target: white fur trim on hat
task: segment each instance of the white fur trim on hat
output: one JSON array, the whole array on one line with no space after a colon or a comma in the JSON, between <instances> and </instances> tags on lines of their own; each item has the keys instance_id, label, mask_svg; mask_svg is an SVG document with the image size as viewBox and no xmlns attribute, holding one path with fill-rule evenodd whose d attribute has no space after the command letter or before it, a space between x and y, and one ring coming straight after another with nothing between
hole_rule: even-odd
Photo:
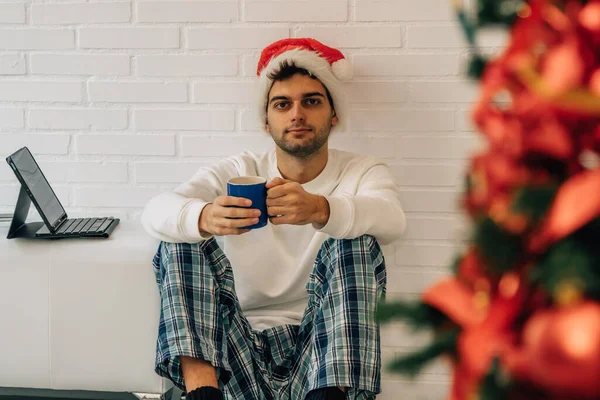
<instances>
[{"instance_id":1,"label":"white fur trim on hat","mask_svg":"<svg viewBox=\"0 0 600 400\"><path fill-rule=\"evenodd\" d=\"M333 68L326 59L323 58L313 51L301 49L294 49L285 52L273 58L263 70L259 76L257 93L260 97L257 101L258 113L262 126L266 123L266 117L267 97L273 82L268 75L279 70L282 63L285 61L298 67L306 69L318 79L329 91L334 103L334 108L339 121L333 129L339 131L343 131L348 118L347 111L347 105L341 81L337 74L344 77L352 76L350 65L347 60L340 60L333 64Z\"/></svg>"},{"instance_id":2,"label":"white fur trim on hat","mask_svg":"<svg viewBox=\"0 0 600 400\"><path fill-rule=\"evenodd\" d=\"M342 81L349 81L353 76L353 72L350 63L345 59L340 59L332 64L332 68L333 72L338 79Z\"/></svg>"}]
</instances>

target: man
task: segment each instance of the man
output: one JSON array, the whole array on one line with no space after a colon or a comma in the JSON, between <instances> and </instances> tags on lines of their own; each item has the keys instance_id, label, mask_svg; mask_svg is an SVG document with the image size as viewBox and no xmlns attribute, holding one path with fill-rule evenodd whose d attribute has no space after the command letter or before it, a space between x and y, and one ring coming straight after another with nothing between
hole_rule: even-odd
<instances>
[{"instance_id":1,"label":"man","mask_svg":"<svg viewBox=\"0 0 600 400\"><path fill-rule=\"evenodd\" d=\"M386 165L374 158L328 149L329 133L348 119L340 79L349 79L348 66L343 54L312 39L282 39L262 51L257 73L262 90L259 102L262 121L277 147L264 155L245 152L198 171L191 179L172 192L154 197L145 208L142 220L147 231L162 241L153 263L162 301L155 370L186 391L186 399L238 399L245 400L276 399L370 399L380 392L380 353L379 330L374 318L377 303L385 295L386 273L380 244L391 243L402 235L406 221L398 199L398 191ZM238 176L260 176L268 179L267 204L270 223L266 227L249 231L243 228L255 224L260 213L246 199L226 196L226 180ZM213 236L225 236L223 253Z\"/></svg>"}]
</instances>

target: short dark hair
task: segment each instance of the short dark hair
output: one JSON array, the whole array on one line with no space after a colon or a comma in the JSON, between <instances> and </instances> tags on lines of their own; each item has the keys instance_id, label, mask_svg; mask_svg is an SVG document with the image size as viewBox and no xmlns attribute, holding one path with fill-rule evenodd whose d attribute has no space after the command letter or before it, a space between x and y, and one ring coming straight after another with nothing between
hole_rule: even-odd
<instances>
[{"instance_id":1,"label":"short dark hair","mask_svg":"<svg viewBox=\"0 0 600 400\"><path fill-rule=\"evenodd\" d=\"M296 74L300 74L311 78L318 81L322 84L325 89L327 97L332 109L335 114L335 109L333 100L331 95L326 85L322 82L315 76L305 68L298 67L292 62L288 62L288 60L284 60L280 65L279 69L268 74L267 77L274 82L277 81L284 81L290 78ZM267 110L268 108L268 101L267 103Z\"/></svg>"}]
</instances>

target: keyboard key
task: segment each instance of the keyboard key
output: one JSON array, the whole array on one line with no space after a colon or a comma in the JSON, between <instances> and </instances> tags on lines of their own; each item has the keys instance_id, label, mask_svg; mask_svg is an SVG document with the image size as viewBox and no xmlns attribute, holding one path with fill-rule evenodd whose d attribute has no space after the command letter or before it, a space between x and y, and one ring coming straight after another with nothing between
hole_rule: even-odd
<instances>
[{"instance_id":1,"label":"keyboard key","mask_svg":"<svg viewBox=\"0 0 600 400\"><path fill-rule=\"evenodd\" d=\"M67 234L72 234L75 229L76 229L78 225L80 225L83 219L75 219L73 223L70 226L64 233Z\"/></svg>"},{"instance_id":2,"label":"keyboard key","mask_svg":"<svg viewBox=\"0 0 600 400\"><path fill-rule=\"evenodd\" d=\"M64 233L66 229L67 229L71 226L74 221L69 219L63 222L56 233L59 234L60 234Z\"/></svg>"},{"instance_id":3,"label":"keyboard key","mask_svg":"<svg viewBox=\"0 0 600 400\"><path fill-rule=\"evenodd\" d=\"M88 233L92 231L92 227L98 222L98 218L91 218L91 222L86 229L86 233Z\"/></svg>"},{"instance_id":4,"label":"keyboard key","mask_svg":"<svg viewBox=\"0 0 600 400\"><path fill-rule=\"evenodd\" d=\"M89 219L90 218L83 218L81 222L79 224L73 231L73 233L77 233L77 234L81 232L86 224L88 223Z\"/></svg>"},{"instance_id":5,"label":"keyboard key","mask_svg":"<svg viewBox=\"0 0 600 400\"><path fill-rule=\"evenodd\" d=\"M106 219L107 218L98 218L90 228L88 231L89 232L97 232L99 227L103 224Z\"/></svg>"},{"instance_id":6,"label":"keyboard key","mask_svg":"<svg viewBox=\"0 0 600 400\"><path fill-rule=\"evenodd\" d=\"M88 230L94 222L95 222L96 218L88 218L86 223L79 232L84 233L88 231Z\"/></svg>"},{"instance_id":7,"label":"keyboard key","mask_svg":"<svg viewBox=\"0 0 600 400\"><path fill-rule=\"evenodd\" d=\"M113 221L113 218L107 218L105 222L98 228L98 232L104 232L110 225Z\"/></svg>"}]
</instances>

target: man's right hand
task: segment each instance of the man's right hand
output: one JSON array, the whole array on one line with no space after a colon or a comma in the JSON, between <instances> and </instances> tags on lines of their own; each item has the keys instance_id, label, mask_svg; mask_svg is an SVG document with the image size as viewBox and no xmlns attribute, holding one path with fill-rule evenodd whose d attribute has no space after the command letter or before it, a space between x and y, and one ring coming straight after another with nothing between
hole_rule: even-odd
<instances>
[{"instance_id":1,"label":"man's right hand","mask_svg":"<svg viewBox=\"0 0 600 400\"><path fill-rule=\"evenodd\" d=\"M239 235L250 231L240 228L258 223L258 219L261 210L249 208L252 204L251 200L243 198L230 196L220 196L212 203L205 206L200 216L198 225L201 233L208 233L219 236L232 235Z\"/></svg>"}]
</instances>

